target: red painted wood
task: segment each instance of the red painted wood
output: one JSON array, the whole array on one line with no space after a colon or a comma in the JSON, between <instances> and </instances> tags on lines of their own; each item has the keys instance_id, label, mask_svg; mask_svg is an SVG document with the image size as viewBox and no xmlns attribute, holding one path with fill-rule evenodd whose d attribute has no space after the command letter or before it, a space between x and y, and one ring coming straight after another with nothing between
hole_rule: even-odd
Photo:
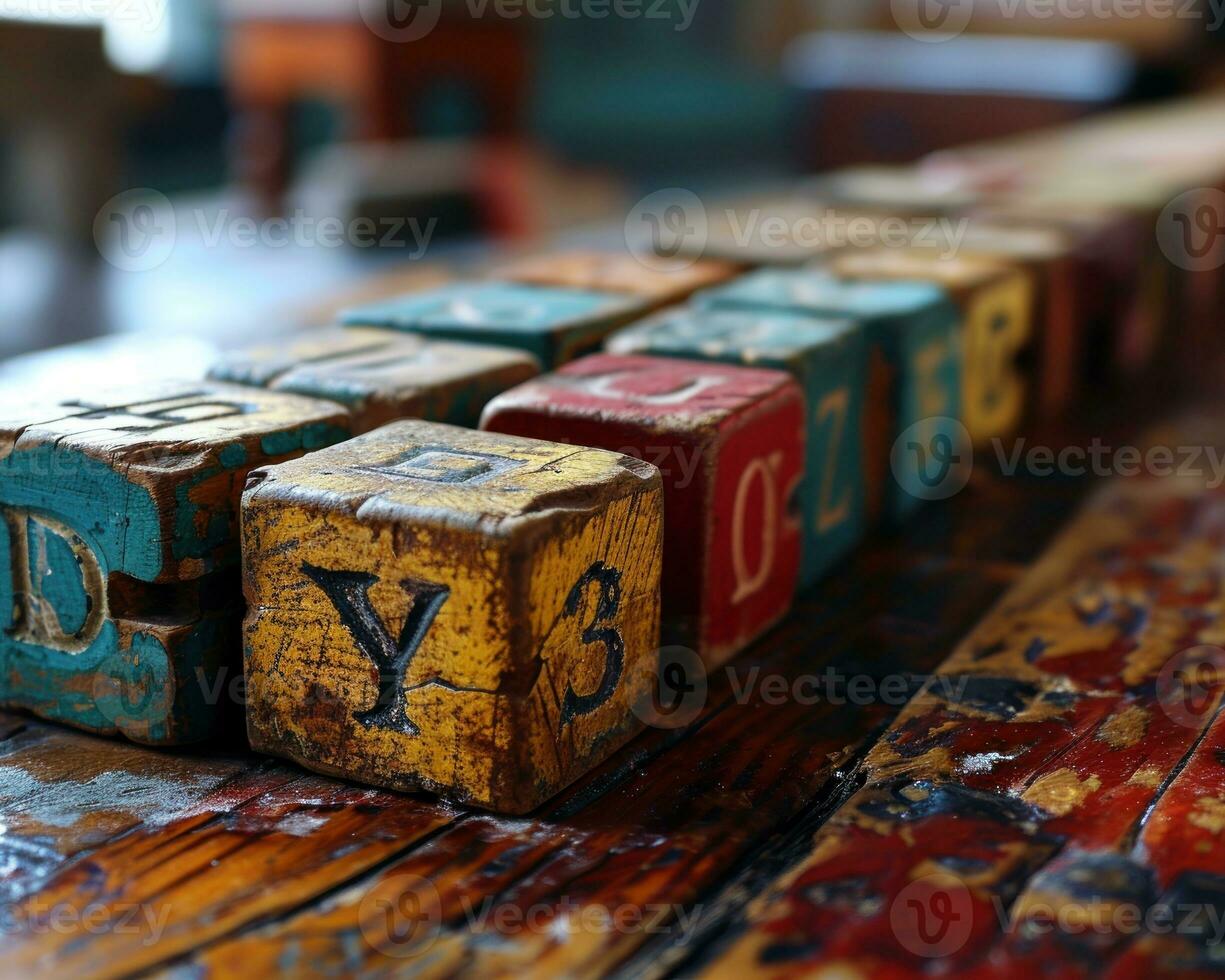
<instances>
[{"instance_id":1,"label":"red painted wood","mask_svg":"<svg viewBox=\"0 0 1225 980\"><path fill-rule=\"evenodd\" d=\"M665 487L664 623L668 639L695 648L709 664L720 664L785 615L796 586L802 541L794 501L804 468L805 406L802 390L783 372L652 357L598 355L575 362L559 371L505 393L488 406L481 424L487 430L609 449L653 462L661 469Z\"/></svg>"}]
</instances>

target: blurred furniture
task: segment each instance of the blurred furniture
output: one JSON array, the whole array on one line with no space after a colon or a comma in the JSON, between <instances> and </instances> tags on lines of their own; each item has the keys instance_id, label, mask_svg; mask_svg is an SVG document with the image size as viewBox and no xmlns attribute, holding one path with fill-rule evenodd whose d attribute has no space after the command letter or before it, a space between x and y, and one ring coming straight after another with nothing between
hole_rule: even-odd
<instances>
[{"instance_id":1,"label":"blurred furniture","mask_svg":"<svg viewBox=\"0 0 1225 980\"><path fill-rule=\"evenodd\" d=\"M798 154L809 169L824 169L861 163L906 162L947 147L1065 123L1094 110L1111 106L1126 96L1136 64L1125 48L1104 42L963 35L936 43L921 43L899 32L817 32L797 40L787 51L785 69L789 81L800 94L801 108Z\"/></svg>"},{"instance_id":2,"label":"blurred furniture","mask_svg":"<svg viewBox=\"0 0 1225 980\"><path fill-rule=\"evenodd\" d=\"M314 0L295 4L279 0L234 0L227 7L226 85L238 119L234 155L236 174L252 186L271 209L275 209L287 184L290 158L290 110L296 101L312 97L339 105L345 117L344 139L393 140L416 135L419 109L430 88L445 79L458 79L471 88L483 111L483 134L509 136L520 130L529 71L521 20L470 17L464 4L445 8L440 21L426 39L401 43L385 40L368 27L353 0Z\"/></svg>"},{"instance_id":3,"label":"blurred furniture","mask_svg":"<svg viewBox=\"0 0 1225 980\"><path fill-rule=\"evenodd\" d=\"M19 224L30 226L58 242L75 246L91 242L94 219L101 206L118 189L121 80L108 63L102 48L102 30L97 26L51 25L0 17L0 63L3 67L4 84L0 86L0 129L14 148L13 186L4 191Z\"/></svg>"}]
</instances>

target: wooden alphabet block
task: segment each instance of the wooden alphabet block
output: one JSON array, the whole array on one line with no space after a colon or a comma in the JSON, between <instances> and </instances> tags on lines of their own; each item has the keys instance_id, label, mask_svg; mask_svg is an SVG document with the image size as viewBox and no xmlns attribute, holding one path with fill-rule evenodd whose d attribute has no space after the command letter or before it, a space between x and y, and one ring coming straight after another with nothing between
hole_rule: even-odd
<instances>
[{"instance_id":1,"label":"wooden alphabet block","mask_svg":"<svg viewBox=\"0 0 1225 980\"><path fill-rule=\"evenodd\" d=\"M481 410L491 397L540 373L536 360L526 353L502 347L434 341L414 335L383 330L330 328L293 335L280 344L268 344L226 354L209 373L212 379L321 398L340 403L350 411L352 432L359 435L392 421L408 417L472 426L478 423Z\"/></svg>"},{"instance_id":2,"label":"wooden alphabet block","mask_svg":"<svg viewBox=\"0 0 1225 980\"><path fill-rule=\"evenodd\" d=\"M681 302L698 290L712 287L735 276L741 268L734 263L703 258L680 270L654 268L628 252L567 251L524 259L495 271L495 277L503 280L536 285L562 287L628 295L639 298L653 309Z\"/></svg>"},{"instance_id":3,"label":"wooden alphabet block","mask_svg":"<svg viewBox=\"0 0 1225 980\"><path fill-rule=\"evenodd\" d=\"M783 372L660 358L597 354L499 396L485 409L483 429L611 449L655 463L663 475L666 512L663 596L666 639L693 648L711 666L721 664L779 620L789 608L799 572L801 545L798 494L804 471L805 411L803 394L797 384Z\"/></svg>"},{"instance_id":4,"label":"wooden alphabet block","mask_svg":"<svg viewBox=\"0 0 1225 980\"><path fill-rule=\"evenodd\" d=\"M812 316L848 318L863 325L869 348L868 378L866 382L863 454L866 520L870 523L903 521L926 498L931 476L925 455L905 453L892 465L893 446L903 437L929 447L938 441L954 446L960 441L953 422L962 416L963 363L961 350L960 315L941 288L928 283L893 281L858 281L835 278L816 267L799 270L764 270L698 296L694 304L712 309L792 311Z\"/></svg>"},{"instance_id":5,"label":"wooden alphabet block","mask_svg":"<svg viewBox=\"0 0 1225 980\"><path fill-rule=\"evenodd\" d=\"M715 361L789 372L804 389L807 405L807 466L801 497L804 547L800 586L811 586L863 539L866 522L864 411L869 379L869 343L866 330L856 321L816 317L791 312L683 307L668 310L614 335L607 344L609 352Z\"/></svg>"},{"instance_id":6,"label":"wooden alphabet block","mask_svg":"<svg viewBox=\"0 0 1225 980\"><path fill-rule=\"evenodd\" d=\"M1093 300L1092 272L1086 268L1072 235L1055 228L1022 227L976 219L965 224L959 255L1008 262L1026 271L1033 287L1032 384L1030 410L1035 417L1045 420L1058 418L1072 404L1084 373L1083 361Z\"/></svg>"},{"instance_id":7,"label":"wooden alphabet block","mask_svg":"<svg viewBox=\"0 0 1225 980\"><path fill-rule=\"evenodd\" d=\"M216 690L232 679L239 606L236 585L227 578L239 567L239 500L250 468L290 458L346 438L348 419L336 404L254 389L204 382L112 390L82 399L31 408L0 422L0 651L0 703L98 733L122 734L142 743L168 745L201 740L213 733L218 717Z\"/></svg>"},{"instance_id":8,"label":"wooden alphabet block","mask_svg":"<svg viewBox=\"0 0 1225 980\"><path fill-rule=\"evenodd\" d=\"M985 448L993 439L1013 436L1022 422L1030 394L1030 384L1017 360L1033 338L1033 285L1028 274L1018 266L981 258L947 257L919 249L885 250L841 254L831 261L830 272L848 279L924 281L941 285L962 311L962 338L964 362L962 408L965 425L976 448Z\"/></svg>"},{"instance_id":9,"label":"wooden alphabet block","mask_svg":"<svg viewBox=\"0 0 1225 980\"><path fill-rule=\"evenodd\" d=\"M532 354L548 369L598 348L609 333L645 312L643 301L622 295L595 291L495 282L458 283L346 311L341 318L345 326L367 326L396 329L446 339L493 344L521 349Z\"/></svg>"},{"instance_id":10,"label":"wooden alphabet block","mask_svg":"<svg viewBox=\"0 0 1225 980\"><path fill-rule=\"evenodd\" d=\"M1054 229L1075 243L1076 289L1083 349L1082 372L1091 383L1132 378L1152 362L1164 322L1169 318L1167 281L1168 269L1151 240L1154 219L1124 210L1024 199L997 203L976 212L975 219L1012 228Z\"/></svg>"},{"instance_id":11,"label":"wooden alphabet block","mask_svg":"<svg viewBox=\"0 0 1225 980\"><path fill-rule=\"evenodd\" d=\"M631 707L650 692L658 652L662 509L660 477L653 467L617 454L405 420L304 459L254 472L243 502L244 590L250 608L245 626L249 737L255 749L295 760L313 770L407 791L426 790L460 802L514 814L530 811L610 754L640 728Z\"/></svg>"}]
</instances>

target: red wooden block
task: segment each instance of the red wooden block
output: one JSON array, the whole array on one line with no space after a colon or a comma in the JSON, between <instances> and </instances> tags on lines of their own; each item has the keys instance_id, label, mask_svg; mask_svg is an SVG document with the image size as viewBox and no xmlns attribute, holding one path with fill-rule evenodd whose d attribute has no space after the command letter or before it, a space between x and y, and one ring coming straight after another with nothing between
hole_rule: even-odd
<instances>
[{"instance_id":1,"label":"red wooden block","mask_svg":"<svg viewBox=\"0 0 1225 980\"><path fill-rule=\"evenodd\" d=\"M804 468L805 408L803 392L787 373L702 362L637 356L598 355L579 360L558 371L504 393L488 405L481 421L484 429L613 450L653 462L663 473L665 501L663 611L665 640L690 646L711 666L724 662L786 614L797 582L801 548L797 495Z\"/></svg>"}]
</instances>

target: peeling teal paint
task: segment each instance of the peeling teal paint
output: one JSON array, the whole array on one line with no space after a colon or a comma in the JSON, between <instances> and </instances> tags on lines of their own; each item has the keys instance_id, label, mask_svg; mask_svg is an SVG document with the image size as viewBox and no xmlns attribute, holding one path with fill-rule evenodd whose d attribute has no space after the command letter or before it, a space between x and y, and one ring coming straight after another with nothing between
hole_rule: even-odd
<instances>
[{"instance_id":1,"label":"peeling teal paint","mask_svg":"<svg viewBox=\"0 0 1225 980\"><path fill-rule=\"evenodd\" d=\"M343 312L340 321L347 326L367 326L396 329L446 339L485 343L529 351L548 369L597 346L612 324L630 318L642 305L624 296L591 290L570 289L497 282L452 284Z\"/></svg>"},{"instance_id":2,"label":"peeling teal paint","mask_svg":"<svg viewBox=\"0 0 1225 980\"><path fill-rule=\"evenodd\" d=\"M223 468L230 470L239 468L246 463L248 456L246 448L242 443L235 443L222 449L219 455L219 460Z\"/></svg>"},{"instance_id":3,"label":"peeling teal paint","mask_svg":"<svg viewBox=\"0 0 1225 980\"><path fill-rule=\"evenodd\" d=\"M771 368L790 372L804 389L807 403L806 473L799 497L805 521L801 589L814 584L863 539L866 527L863 415L864 383L868 370L868 343L864 328L853 320L815 317L786 311L756 311L748 309L685 309L662 314L616 335L609 347L616 352L718 361L750 367ZM829 527L821 527L823 495L846 507L846 517ZM847 396L845 409L820 417L819 407L845 389Z\"/></svg>"},{"instance_id":4,"label":"peeling teal paint","mask_svg":"<svg viewBox=\"0 0 1225 980\"><path fill-rule=\"evenodd\" d=\"M693 303L705 309L724 309L789 311L811 315L852 317L864 324L870 344L881 353L899 382L890 393L896 437L932 414L925 411L917 360L923 350L936 341L949 350L931 380L938 386L945 408L939 416L948 422L935 423L926 431L930 438L942 432L958 444L960 440L952 422L962 416L961 381L963 360L961 315L942 286L920 281L861 281L840 279L818 269L762 270L696 296ZM889 480L884 517L890 523L902 522L923 504L921 476L917 460L912 471Z\"/></svg>"}]
</instances>

